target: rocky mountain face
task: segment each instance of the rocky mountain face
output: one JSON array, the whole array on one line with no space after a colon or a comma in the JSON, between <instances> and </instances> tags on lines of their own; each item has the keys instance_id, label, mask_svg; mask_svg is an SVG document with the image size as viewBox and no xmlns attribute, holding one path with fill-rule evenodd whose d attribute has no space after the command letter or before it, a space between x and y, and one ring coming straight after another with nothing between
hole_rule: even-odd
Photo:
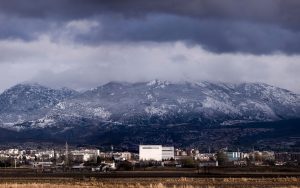
<instances>
[{"instance_id":1,"label":"rocky mountain face","mask_svg":"<svg viewBox=\"0 0 300 188\"><path fill-rule=\"evenodd\" d=\"M300 116L300 96L287 90L261 83L246 83L238 84L203 82L194 82L172 83L165 81L154 80L150 82L134 83L124 83L112 82L102 86L80 93L66 88L57 90L49 88L36 84L19 84L7 90L0 95L0 123L2 128L14 129L56 127L58 126L62 129L66 128L63 122L73 121L72 128L76 127L77 120L86 119L113 124L132 125L148 125L157 124L161 125L193 123L209 126L216 125L230 125L243 122L261 122L297 118Z\"/></svg>"}]
</instances>

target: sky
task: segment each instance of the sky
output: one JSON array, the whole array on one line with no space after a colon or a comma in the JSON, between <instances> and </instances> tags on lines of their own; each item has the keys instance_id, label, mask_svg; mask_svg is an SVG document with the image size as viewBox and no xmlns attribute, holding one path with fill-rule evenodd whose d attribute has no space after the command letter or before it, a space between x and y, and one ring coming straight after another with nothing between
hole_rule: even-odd
<instances>
[{"instance_id":1,"label":"sky","mask_svg":"<svg viewBox=\"0 0 300 188\"><path fill-rule=\"evenodd\" d=\"M156 1L142 0L13 0L0 0L0 92L16 84L24 82L36 82L53 88L68 87L79 90L93 88L111 81L138 82L156 79L172 81L216 81L237 83L242 82L262 82L288 89L300 94L300 0L294 0L163 0Z\"/></svg>"}]
</instances>

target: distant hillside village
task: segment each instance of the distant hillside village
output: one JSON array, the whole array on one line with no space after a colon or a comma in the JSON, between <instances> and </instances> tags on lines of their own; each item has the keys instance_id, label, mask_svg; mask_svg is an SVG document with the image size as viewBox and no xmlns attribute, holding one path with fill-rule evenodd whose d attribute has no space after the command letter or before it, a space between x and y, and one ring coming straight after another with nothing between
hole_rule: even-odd
<instances>
[{"instance_id":1,"label":"distant hillside village","mask_svg":"<svg viewBox=\"0 0 300 188\"><path fill-rule=\"evenodd\" d=\"M249 152L233 151L229 151L225 148L216 152L208 152L203 153L196 149L176 149L172 146L152 145L139 145L139 153L129 152L120 152L114 151L112 146L111 151L101 151L95 148L75 148L70 149L67 143L64 148L58 149L49 149L45 150L41 149L10 149L0 150L0 168L26 168L35 169L40 172L49 171L82 171L105 172L116 170L136 170L156 168L167 168L171 169L186 168L224 167L236 167L259 166L289 166L296 167L300 165L300 153L292 152L282 152L278 153L271 151L253 151Z\"/></svg>"}]
</instances>

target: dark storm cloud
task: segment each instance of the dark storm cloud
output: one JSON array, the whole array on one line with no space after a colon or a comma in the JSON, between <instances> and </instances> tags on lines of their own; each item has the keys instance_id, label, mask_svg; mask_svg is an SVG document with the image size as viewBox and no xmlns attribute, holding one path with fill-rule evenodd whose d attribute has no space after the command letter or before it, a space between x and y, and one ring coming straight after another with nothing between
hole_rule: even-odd
<instances>
[{"instance_id":1,"label":"dark storm cloud","mask_svg":"<svg viewBox=\"0 0 300 188\"><path fill-rule=\"evenodd\" d=\"M92 20L100 24L87 32L76 33L76 31L68 31L74 41L96 45L103 42L136 41L152 41L156 42L177 41L186 41L192 44L199 44L212 52L245 52L259 54L271 53L279 51L290 54L291 53L300 53L300 0L294 0L171 0L155 1L143 0L25 0L2 0L0 4L1 23L0 38L20 38L26 40L33 40L41 34L46 33L56 38L65 33L63 25L75 20Z\"/></svg>"},{"instance_id":2,"label":"dark storm cloud","mask_svg":"<svg viewBox=\"0 0 300 188\"><path fill-rule=\"evenodd\" d=\"M39 35L45 32L50 29L51 29L51 23L44 20L30 18L32 19L27 19L13 18L15 17L9 18L0 14L0 25L1 23L0 30L0 39L8 39L19 38L28 41L36 39Z\"/></svg>"},{"instance_id":3,"label":"dark storm cloud","mask_svg":"<svg viewBox=\"0 0 300 188\"><path fill-rule=\"evenodd\" d=\"M143 16L150 13L158 13L171 14L201 18L227 19L255 21L269 23L279 23L283 25L294 26L298 27L298 24L300 20L300 2L297 0L241 0L189 0L184 1L180 0L166 0L160 1L138 0L42 0L28 0L24 1L20 0L2 0L0 3L0 10L6 14L30 17L37 17L41 18L50 17L62 19L62 18L69 19L79 18L92 16L96 14L101 14L107 12L115 12L123 14L129 17Z\"/></svg>"},{"instance_id":4,"label":"dark storm cloud","mask_svg":"<svg viewBox=\"0 0 300 188\"><path fill-rule=\"evenodd\" d=\"M150 41L169 42L183 40L191 44L200 44L206 49L215 52L247 52L260 54L261 53L267 53L279 51L290 53L297 53L300 47L300 33L280 27L276 25L268 25L259 23L232 21L225 21L206 19L198 20L184 17L169 15L161 15L155 14L143 19L134 19L127 20L116 18L106 17L108 18L99 18L101 25L92 30L87 34L79 34L75 36L75 40L85 43L97 45L100 42L106 41L107 42L112 41L116 42L125 41ZM121 32L114 32L116 31L123 31Z\"/></svg>"}]
</instances>

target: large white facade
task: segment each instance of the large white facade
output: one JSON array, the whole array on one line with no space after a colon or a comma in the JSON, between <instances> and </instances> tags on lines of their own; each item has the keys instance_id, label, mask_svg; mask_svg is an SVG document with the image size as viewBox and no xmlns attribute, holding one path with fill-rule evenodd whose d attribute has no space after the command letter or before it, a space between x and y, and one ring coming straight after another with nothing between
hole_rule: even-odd
<instances>
[{"instance_id":1,"label":"large white facade","mask_svg":"<svg viewBox=\"0 0 300 188\"><path fill-rule=\"evenodd\" d=\"M149 160L162 161L162 146L160 145L140 145L139 148L139 160Z\"/></svg>"},{"instance_id":2,"label":"large white facade","mask_svg":"<svg viewBox=\"0 0 300 188\"><path fill-rule=\"evenodd\" d=\"M158 161L174 159L174 147L164 147L161 145L140 145L139 148L139 159L142 160L153 160Z\"/></svg>"},{"instance_id":3,"label":"large white facade","mask_svg":"<svg viewBox=\"0 0 300 188\"><path fill-rule=\"evenodd\" d=\"M174 148L175 147L162 147L162 160L168 160L173 159L175 158L174 153L175 155Z\"/></svg>"}]
</instances>

